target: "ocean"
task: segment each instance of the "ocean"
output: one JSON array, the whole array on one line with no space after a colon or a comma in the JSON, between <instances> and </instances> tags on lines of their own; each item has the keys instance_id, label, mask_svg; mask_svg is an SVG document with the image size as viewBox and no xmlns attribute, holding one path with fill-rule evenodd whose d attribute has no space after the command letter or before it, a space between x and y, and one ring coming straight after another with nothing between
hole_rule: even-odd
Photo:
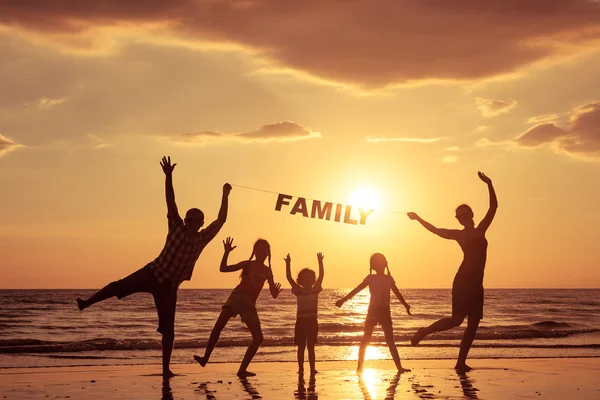
<instances>
[{"instance_id":1,"label":"ocean","mask_svg":"<svg viewBox=\"0 0 600 400\"><path fill-rule=\"evenodd\" d=\"M95 290L0 290L0 368L140 364L160 363L160 335L156 332L157 318L151 294L136 294L121 300L113 298L80 312L75 303L76 297L89 297ZM537 358L600 357L600 289L487 289L485 295L484 316L469 358ZM462 327L430 336L417 347L411 347L409 341L415 330L451 313L451 291L447 289L400 289L412 308L413 317L406 315L404 308L396 299L391 300L396 342L402 359L451 359L457 356L460 339L467 322ZM349 290L326 289L319 296L319 343L317 350L317 361L356 360L369 298L367 289L339 309L333 304ZM176 324L176 340L172 363L192 363L193 354L201 354L221 307L231 290L213 289L181 289L179 293ZM285 290L274 300L265 288L257 304L265 340L254 361L295 361L296 355L293 340L296 300L289 290ZM240 362L251 335L238 318L228 322L210 362ZM390 359L380 328L376 328L366 359Z\"/></svg>"}]
</instances>

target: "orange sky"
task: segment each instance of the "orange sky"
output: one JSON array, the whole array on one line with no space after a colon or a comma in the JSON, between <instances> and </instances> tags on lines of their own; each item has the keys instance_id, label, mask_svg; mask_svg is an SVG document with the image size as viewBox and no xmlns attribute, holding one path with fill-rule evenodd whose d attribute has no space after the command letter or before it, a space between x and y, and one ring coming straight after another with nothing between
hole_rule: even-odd
<instances>
[{"instance_id":1,"label":"orange sky","mask_svg":"<svg viewBox=\"0 0 600 400\"><path fill-rule=\"evenodd\" d=\"M217 215L223 182L330 201L347 202L356 189L365 186L379 195L381 203L363 227L317 220L274 210L276 195L233 187L228 222L199 259L192 280L181 287L234 287L238 275L218 273L223 238L233 236L238 246L230 257L232 261L248 258L253 241L262 236L271 242L275 278L285 283L283 256L291 252L293 269L317 266L316 252L325 253L326 287L354 287L368 272L368 257L374 252L383 252L400 287L449 288L462 256L457 244L436 237L402 215L384 211L415 211L438 227L459 228L452 212L459 203L470 203L479 219L487 210L487 190L476 174L480 169L493 179L501 206L488 234L489 248L485 287L600 287L599 179L600 175L600 2L584 0L561 2L506 0L448 2L438 1L357 1L193 0L133 2L95 1L4 1L0 5L0 205L0 288L96 288L136 270L155 258L163 247L167 224L160 157L169 154L178 165L173 176L179 210L201 207L210 222Z\"/></svg>"}]
</instances>

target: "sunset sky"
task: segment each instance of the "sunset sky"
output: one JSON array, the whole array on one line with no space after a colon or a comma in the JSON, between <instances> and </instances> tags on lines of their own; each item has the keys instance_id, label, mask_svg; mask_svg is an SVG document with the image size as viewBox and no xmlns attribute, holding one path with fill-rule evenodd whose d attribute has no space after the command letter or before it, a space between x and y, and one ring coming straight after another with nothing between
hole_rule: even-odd
<instances>
[{"instance_id":1,"label":"sunset sky","mask_svg":"<svg viewBox=\"0 0 600 400\"><path fill-rule=\"evenodd\" d=\"M232 188L228 221L198 260L193 277L183 288L229 288L238 283L238 275L218 273L224 238L231 235L238 247L230 256L231 262L249 258L253 242L261 236L272 244L274 276L286 287L283 257L290 252L293 270L317 266L316 252L325 253L325 287L355 287L369 271L368 258L374 251L385 254L400 288L449 288L462 256L458 244L434 236L399 212L414 211L438 227L459 228L453 209L463 202L472 205L477 221L487 212L488 192L476 174L480 169L493 180L500 201L497 216L487 235L490 244L484 284L487 288L600 287L600 2L593 0L467 0L456 2L437 0L245 0L97 1L0 0L0 288L96 288L130 273L156 258L163 246L167 228L163 173L158 163L165 154L178 164L174 172L175 195L181 213L194 206L205 211L207 224L217 217L223 182L348 205L356 191L375 192L381 202L366 224L357 226L290 215L290 206L275 212L276 194Z\"/></svg>"}]
</instances>

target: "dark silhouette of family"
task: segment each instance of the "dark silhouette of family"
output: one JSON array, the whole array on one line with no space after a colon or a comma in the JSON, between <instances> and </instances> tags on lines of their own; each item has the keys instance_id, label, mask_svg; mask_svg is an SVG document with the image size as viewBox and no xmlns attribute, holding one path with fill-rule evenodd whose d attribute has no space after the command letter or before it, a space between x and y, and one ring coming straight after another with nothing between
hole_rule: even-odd
<instances>
[{"instance_id":1,"label":"dark silhouette of family","mask_svg":"<svg viewBox=\"0 0 600 400\"><path fill-rule=\"evenodd\" d=\"M180 217L175 200L172 177L176 164L171 164L170 157L163 157L160 164L165 175L165 187L168 229L165 246L157 258L125 278L110 283L87 299L76 298L80 310L115 296L120 299L134 293L145 292L152 294L158 315L158 331L162 336L162 375L167 379L174 375L170 369L170 360L175 337L174 326L178 288L183 281L190 280L196 262L206 245L216 236L227 219L228 199L232 186L226 182L223 187L221 206L217 219L203 229L204 213L196 208L188 209L184 220ZM461 373L471 370L466 360L483 314L484 291L483 282L488 242L484 236L497 211L497 199L491 179L479 171L478 176L488 186L490 205L485 217L476 225L472 209L466 203L456 208L455 215L463 229L444 229L436 227L410 211L408 217L419 222L423 227L442 238L456 241L462 249L464 257L452 284L452 315L419 329L411 339L411 344L416 347L427 335L457 327L468 317L467 327L463 335L455 369ZM239 315L250 331L252 339L236 374L242 378L255 375L247 369L264 339L255 303L267 281L272 298L277 298L282 290L281 285L275 282L271 265L271 247L267 240L258 239L249 258L234 264L228 264L228 257L236 247L229 236L223 243L224 252L220 266L220 272L240 272L240 281L223 305L211 333L203 356L193 356L202 367L206 366L223 330L230 319ZM375 252L369 259L370 274L354 289L335 304L341 308L345 302L367 287L370 293L370 301L364 325L364 334L359 348L357 372L362 372L365 354L374 328L380 325L398 372L410 371L402 366L394 338L390 305L392 292L406 309L407 314L411 315L410 307L400 292L391 274L385 255ZM285 257L287 279L297 300L297 319L295 324L294 341L296 345L299 374L304 372L304 354L307 349L311 376L317 374L315 348L318 341L318 298L324 277L324 254L317 253L319 272L307 268L301 269L294 281L291 270L291 256Z\"/></svg>"}]
</instances>

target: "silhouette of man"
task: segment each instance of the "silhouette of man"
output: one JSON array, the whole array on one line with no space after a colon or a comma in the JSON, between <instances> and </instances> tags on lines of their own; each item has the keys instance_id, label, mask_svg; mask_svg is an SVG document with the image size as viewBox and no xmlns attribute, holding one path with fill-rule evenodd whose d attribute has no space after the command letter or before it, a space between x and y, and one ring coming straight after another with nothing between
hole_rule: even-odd
<instances>
[{"instance_id":1,"label":"silhouette of man","mask_svg":"<svg viewBox=\"0 0 600 400\"><path fill-rule=\"evenodd\" d=\"M184 281L191 279L195 264L205 246L216 236L226 220L228 205L228 197L232 187L227 182L223 187L221 207L217 219L206 228L199 231L204 223L204 215L202 211L196 208L188 210L184 221L180 216L176 205L172 179L172 171L177 164L171 164L170 157L163 157L161 164L165 177L165 187L167 208L168 230L165 246L158 257L144 267L123 279L110 283L86 300L77 297L77 305L81 311L94 304L115 296L120 299L134 293L147 292L153 295L159 321L157 331L162 334L162 355L163 377L168 379L174 375L169 369L174 340L174 326L178 286Z\"/></svg>"}]
</instances>

